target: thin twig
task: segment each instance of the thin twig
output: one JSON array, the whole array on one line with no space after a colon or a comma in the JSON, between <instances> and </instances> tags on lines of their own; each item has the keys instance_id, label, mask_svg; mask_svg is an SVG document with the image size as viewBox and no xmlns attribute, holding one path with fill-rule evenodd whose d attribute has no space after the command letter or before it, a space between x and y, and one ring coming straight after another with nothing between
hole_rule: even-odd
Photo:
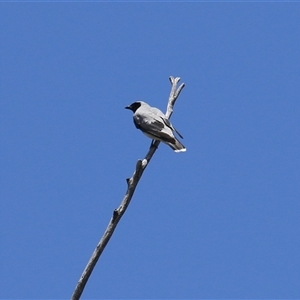
<instances>
[{"instance_id":1,"label":"thin twig","mask_svg":"<svg viewBox=\"0 0 300 300\"><path fill-rule=\"evenodd\" d=\"M151 143L150 149L143 160L138 160L136 165L136 169L131 178L126 179L128 187L125 195L119 207L113 211L112 217L101 239L97 245L91 257L78 282L71 298L72 300L76 300L80 299L81 295L90 276L98 260L110 239L113 233L116 228L118 223L125 212L131 200L137 185L144 171L149 163L157 148L160 143L159 140ZM173 112L173 107L180 93L184 86L182 83L177 89L177 85L180 80L179 76L175 78L170 75L169 79L172 85L170 94L168 102L166 115L169 120Z\"/></svg>"}]
</instances>

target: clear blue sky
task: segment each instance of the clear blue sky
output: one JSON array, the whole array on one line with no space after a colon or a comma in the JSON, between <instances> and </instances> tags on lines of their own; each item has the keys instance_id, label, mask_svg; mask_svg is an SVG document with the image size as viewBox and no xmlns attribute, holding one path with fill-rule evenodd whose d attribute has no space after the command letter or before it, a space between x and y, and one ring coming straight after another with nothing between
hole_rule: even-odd
<instances>
[{"instance_id":1,"label":"clear blue sky","mask_svg":"<svg viewBox=\"0 0 300 300\"><path fill-rule=\"evenodd\" d=\"M176 104L172 122L183 136L188 152L176 154L167 146L161 145L143 176L129 207L98 263L86 287L82 298L300 298L300 92L300 3L218 3L5 3L0 3L1 57L1 106L0 110L1 138L1 269L0 298L34 299L69 298L86 264L105 229L114 209L120 204L126 190L126 178L132 175L137 159L145 157L151 141L134 127L131 112L124 109L126 105L141 99L165 111L170 88L169 75L179 76L186 85Z\"/></svg>"}]
</instances>

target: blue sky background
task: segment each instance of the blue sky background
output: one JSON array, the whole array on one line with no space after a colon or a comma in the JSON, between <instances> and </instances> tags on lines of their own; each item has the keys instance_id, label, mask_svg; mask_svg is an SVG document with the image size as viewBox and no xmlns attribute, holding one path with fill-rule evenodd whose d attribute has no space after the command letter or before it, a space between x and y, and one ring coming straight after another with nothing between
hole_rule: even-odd
<instances>
[{"instance_id":1,"label":"blue sky background","mask_svg":"<svg viewBox=\"0 0 300 300\"><path fill-rule=\"evenodd\" d=\"M131 112L123 108L140 98L165 111L170 90L169 75L179 76L186 85L176 104L172 122L183 136L188 152L176 154L167 146L161 145L144 174L128 209L98 263L84 291L84 298L300 298L300 177L299 173L300 161L300 3L294 3L54 3L0 3L1 57L1 122L1 269L0 298L69 298L86 264L105 229L114 209L120 204L126 190L126 178L132 175L137 160L147 153L151 141L133 126Z\"/></svg>"}]
</instances>

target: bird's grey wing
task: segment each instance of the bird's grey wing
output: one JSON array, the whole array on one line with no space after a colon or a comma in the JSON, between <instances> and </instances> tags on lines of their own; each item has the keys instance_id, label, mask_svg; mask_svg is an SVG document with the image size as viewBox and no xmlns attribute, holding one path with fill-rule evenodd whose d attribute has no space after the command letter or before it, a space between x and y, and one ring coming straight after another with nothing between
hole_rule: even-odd
<instances>
[{"instance_id":1,"label":"bird's grey wing","mask_svg":"<svg viewBox=\"0 0 300 300\"><path fill-rule=\"evenodd\" d=\"M161 119L156 117L155 115L150 112L146 113L135 113L133 117L135 126L139 129L143 130L161 131L164 127L165 126Z\"/></svg>"},{"instance_id":2,"label":"bird's grey wing","mask_svg":"<svg viewBox=\"0 0 300 300\"><path fill-rule=\"evenodd\" d=\"M175 131L183 140L183 137L178 131L170 122L167 118L166 115L157 108L153 107L151 107L149 108L152 113L156 115L156 117L160 117L163 121L165 125L171 129L173 131Z\"/></svg>"},{"instance_id":3,"label":"bird's grey wing","mask_svg":"<svg viewBox=\"0 0 300 300\"><path fill-rule=\"evenodd\" d=\"M183 137L177 130L170 122L167 118L165 118L161 117L161 118L167 127L168 126L171 130L175 131L183 140Z\"/></svg>"},{"instance_id":4,"label":"bird's grey wing","mask_svg":"<svg viewBox=\"0 0 300 300\"><path fill-rule=\"evenodd\" d=\"M150 111L148 111L144 113L139 113L134 115L134 123L136 127L145 133L152 136L172 143L174 142L174 138L168 133L164 131L165 125L161 118L154 114Z\"/></svg>"}]
</instances>

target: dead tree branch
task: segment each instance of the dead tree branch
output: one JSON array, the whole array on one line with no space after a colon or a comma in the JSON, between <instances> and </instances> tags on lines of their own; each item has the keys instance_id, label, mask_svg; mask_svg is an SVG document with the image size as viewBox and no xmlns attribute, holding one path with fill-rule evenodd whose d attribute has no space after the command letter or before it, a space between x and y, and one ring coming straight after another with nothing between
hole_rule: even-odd
<instances>
[{"instance_id":1,"label":"dead tree branch","mask_svg":"<svg viewBox=\"0 0 300 300\"><path fill-rule=\"evenodd\" d=\"M131 200L138 183L144 171L149 163L157 148L160 143L159 141L154 141L156 142L151 143L150 149L143 160L138 159L135 170L131 178L126 179L128 187L125 195L119 207L113 211L112 217L101 239L97 245L76 286L71 299L76 300L80 299L81 295L90 276L98 260L110 239L113 233L116 228L118 223L125 212ZM179 76L175 78L171 76L169 78L172 86L168 102L166 115L169 120L173 112L173 107L181 91L185 87L183 82L177 89L177 85L180 80Z\"/></svg>"}]
</instances>

